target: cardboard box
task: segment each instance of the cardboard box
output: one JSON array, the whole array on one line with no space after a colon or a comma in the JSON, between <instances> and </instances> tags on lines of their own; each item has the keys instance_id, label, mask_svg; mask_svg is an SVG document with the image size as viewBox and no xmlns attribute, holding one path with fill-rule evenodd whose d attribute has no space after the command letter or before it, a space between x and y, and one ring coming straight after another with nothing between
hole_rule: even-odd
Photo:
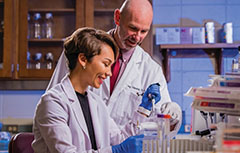
<instances>
[{"instance_id":1,"label":"cardboard box","mask_svg":"<svg viewBox=\"0 0 240 153\"><path fill-rule=\"evenodd\" d=\"M180 40L181 44L192 44L192 28L190 27L181 27L180 30Z\"/></svg>"},{"instance_id":2,"label":"cardboard box","mask_svg":"<svg viewBox=\"0 0 240 153\"><path fill-rule=\"evenodd\" d=\"M167 27L165 28L156 28L156 45L165 44L180 44L180 28L178 27Z\"/></svg>"},{"instance_id":3,"label":"cardboard box","mask_svg":"<svg viewBox=\"0 0 240 153\"><path fill-rule=\"evenodd\" d=\"M205 44L205 28L203 27L193 27L192 30L192 40L193 44Z\"/></svg>"}]
</instances>

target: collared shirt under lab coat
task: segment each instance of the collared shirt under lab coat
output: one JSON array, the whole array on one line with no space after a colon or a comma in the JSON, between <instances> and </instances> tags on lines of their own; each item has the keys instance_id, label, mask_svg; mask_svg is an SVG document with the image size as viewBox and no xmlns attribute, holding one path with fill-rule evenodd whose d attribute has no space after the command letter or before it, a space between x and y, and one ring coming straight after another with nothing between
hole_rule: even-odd
<instances>
[{"instance_id":1,"label":"collared shirt under lab coat","mask_svg":"<svg viewBox=\"0 0 240 153\"><path fill-rule=\"evenodd\" d=\"M161 99L159 103L158 102L156 107L160 107L160 105L167 102L172 102L167 88L167 84L160 65L157 64L140 46L136 46L132 56L128 63L126 68L117 84L115 86L112 94L110 97L110 78L108 77L104 82L100 89L91 89L101 97L108 107L109 112L111 117L112 117L119 127L121 127L129 121L133 119L132 117L141 102L142 96L140 96L147 88L147 87L153 83L160 83L160 89ZM56 68L48 86L47 90L51 88L54 84L58 83L61 79L68 71L66 60L66 58L63 52L58 62L59 62ZM181 114L178 114L178 116L181 116L179 122L175 128L175 130L171 133L171 137L175 136L180 128L182 120ZM181 113L181 110L176 111Z\"/></svg>"},{"instance_id":2,"label":"collared shirt under lab coat","mask_svg":"<svg viewBox=\"0 0 240 153\"><path fill-rule=\"evenodd\" d=\"M55 153L59 152L72 153L92 153L95 151L91 150L91 143L87 127L82 110L80 104L70 80L67 74L60 83L49 90L42 96L40 100L35 113L33 130L34 130L35 139L32 145L35 153ZM88 91L88 96L90 111L92 116L92 120L95 133L96 142L98 150L95 152L102 153L111 153L112 151L110 145L115 145L121 142L127 137L131 135L135 135L136 127L136 123L129 123L125 128L120 131L118 127L115 123L110 117L107 110L106 106L97 95L90 91ZM138 113L135 113L136 120L144 120L144 116Z\"/></svg>"}]
</instances>

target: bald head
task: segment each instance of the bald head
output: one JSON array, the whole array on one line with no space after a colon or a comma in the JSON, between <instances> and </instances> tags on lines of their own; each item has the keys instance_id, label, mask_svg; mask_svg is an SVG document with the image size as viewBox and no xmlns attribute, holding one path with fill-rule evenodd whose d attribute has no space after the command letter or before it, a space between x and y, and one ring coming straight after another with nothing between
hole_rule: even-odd
<instances>
[{"instance_id":1,"label":"bald head","mask_svg":"<svg viewBox=\"0 0 240 153\"><path fill-rule=\"evenodd\" d=\"M126 16L130 14L136 13L140 16L144 15L145 16L151 17L152 20L153 12L153 11L151 3L150 4L149 0L125 0L125 1L120 9L122 15L125 16Z\"/></svg>"},{"instance_id":2,"label":"bald head","mask_svg":"<svg viewBox=\"0 0 240 153\"><path fill-rule=\"evenodd\" d=\"M115 34L114 37L119 47L123 49L130 50L130 49L135 47L141 43L149 32L151 25L153 16L153 12L151 3L147 0L126 0L120 9L116 9L114 13L114 18L116 26Z\"/></svg>"}]
</instances>

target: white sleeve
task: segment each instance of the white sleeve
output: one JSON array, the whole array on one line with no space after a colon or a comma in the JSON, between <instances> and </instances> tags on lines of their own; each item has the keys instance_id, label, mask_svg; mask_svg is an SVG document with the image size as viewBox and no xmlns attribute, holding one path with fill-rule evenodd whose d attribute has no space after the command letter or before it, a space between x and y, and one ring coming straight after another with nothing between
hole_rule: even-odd
<instances>
[{"instance_id":1,"label":"white sleeve","mask_svg":"<svg viewBox=\"0 0 240 153\"><path fill-rule=\"evenodd\" d=\"M138 133L138 124L142 123L142 122L146 121L147 117L137 112L134 112L133 118L124 126L120 129L112 118L110 118L110 141L111 145L115 145L119 144L129 137L132 136L137 135Z\"/></svg>"},{"instance_id":2,"label":"white sleeve","mask_svg":"<svg viewBox=\"0 0 240 153\"><path fill-rule=\"evenodd\" d=\"M55 85L59 83L60 83L60 82L64 76L68 73L69 70L68 70L66 57L64 53L64 49L60 57L59 58L57 65L54 71L53 75L52 75L48 85L46 89L46 91L53 87Z\"/></svg>"}]
</instances>

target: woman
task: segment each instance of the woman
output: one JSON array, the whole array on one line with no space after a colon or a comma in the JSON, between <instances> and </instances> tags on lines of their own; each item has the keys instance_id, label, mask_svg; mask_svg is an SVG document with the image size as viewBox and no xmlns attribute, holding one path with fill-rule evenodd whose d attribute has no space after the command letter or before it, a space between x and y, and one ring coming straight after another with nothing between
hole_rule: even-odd
<instances>
[{"instance_id":1,"label":"woman","mask_svg":"<svg viewBox=\"0 0 240 153\"><path fill-rule=\"evenodd\" d=\"M142 151L142 135L138 136L133 136L123 141L128 136L133 134L131 130L137 127L134 125L127 125L124 132L120 131L114 122L110 118L105 105L100 99L100 98L89 90L87 90L89 86L96 88L99 88L105 78L111 75L111 66L116 58L118 51L118 49L112 37L105 32L91 28L82 28L77 30L69 37L64 41L65 54L67 58L70 72L63 78L61 82L46 92L41 98L37 107L34 118L34 127L33 127L35 139L32 145L35 153L59 153L63 152L72 153L99 152L106 153L111 152L115 153L122 152L129 152L133 153Z\"/></svg>"}]
</instances>

